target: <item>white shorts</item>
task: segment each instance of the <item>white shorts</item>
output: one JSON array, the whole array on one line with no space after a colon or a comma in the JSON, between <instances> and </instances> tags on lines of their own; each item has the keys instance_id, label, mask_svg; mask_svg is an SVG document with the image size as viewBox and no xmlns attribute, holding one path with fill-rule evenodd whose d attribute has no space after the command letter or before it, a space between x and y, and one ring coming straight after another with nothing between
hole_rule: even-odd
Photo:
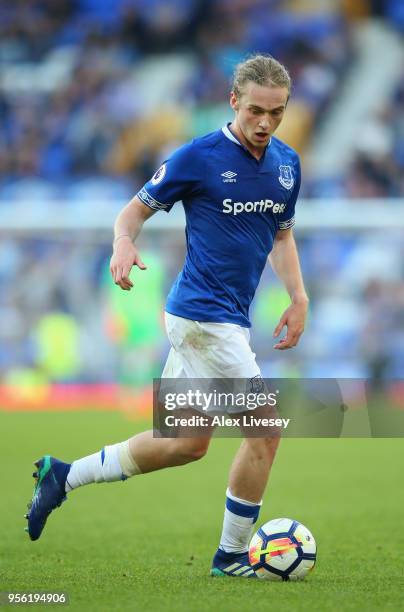
<instances>
[{"instance_id":1,"label":"white shorts","mask_svg":"<svg viewBox=\"0 0 404 612\"><path fill-rule=\"evenodd\" d=\"M171 344L171 348L161 378L236 378L250 379L261 375L255 356L249 344L250 336L249 330L236 324L226 323L199 322L176 316L166 312L165 315L166 331Z\"/></svg>"}]
</instances>

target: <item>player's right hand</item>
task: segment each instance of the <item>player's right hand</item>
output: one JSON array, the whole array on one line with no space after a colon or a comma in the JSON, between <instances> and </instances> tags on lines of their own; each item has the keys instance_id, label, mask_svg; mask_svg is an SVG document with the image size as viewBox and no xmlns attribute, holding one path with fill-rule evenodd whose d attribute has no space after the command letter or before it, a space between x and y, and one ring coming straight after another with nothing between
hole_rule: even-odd
<instances>
[{"instance_id":1,"label":"player's right hand","mask_svg":"<svg viewBox=\"0 0 404 612\"><path fill-rule=\"evenodd\" d=\"M110 262L110 271L115 284L121 287L122 290L129 291L133 286L133 282L130 280L129 275L134 264L142 270L146 270L147 268L143 262L136 248L129 237L122 237L114 246L114 250Z\"/></svg>"}]
</instances>

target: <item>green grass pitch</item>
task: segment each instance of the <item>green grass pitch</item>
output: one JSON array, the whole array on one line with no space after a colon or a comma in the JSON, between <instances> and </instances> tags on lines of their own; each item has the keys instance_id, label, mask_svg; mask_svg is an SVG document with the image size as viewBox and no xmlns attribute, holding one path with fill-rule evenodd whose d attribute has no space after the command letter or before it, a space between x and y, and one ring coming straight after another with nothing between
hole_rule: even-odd
<instances>
[{"instance_id":1,"label":"green grass pitch","mask_svg":"<svg viewBox=\"0 0 404 612\"><path fill-rule=\"evenodd\" d=\"M71 493L66 503L52 515L40 540L32 543L24 531L26 504L32 492L32 461L48 452L68 461L100 449L103 445L124 439L148 425L130 422L118 413L0 413L1 449L1 496L0 591L66 591L70 597L69 610L211 612L266 611L403 610L404 563L403 493L404 439L283 440L267 491L259 522L282 516L298 519L312 529L318 545L318 563L308 580L300 583L277 583L229 578L210 578L210 562L220 535L227 473L232 456L240 440L214 439L207 457L198 463L137 477L124 483L93 485Z\"/></svg>"}]
</instances>

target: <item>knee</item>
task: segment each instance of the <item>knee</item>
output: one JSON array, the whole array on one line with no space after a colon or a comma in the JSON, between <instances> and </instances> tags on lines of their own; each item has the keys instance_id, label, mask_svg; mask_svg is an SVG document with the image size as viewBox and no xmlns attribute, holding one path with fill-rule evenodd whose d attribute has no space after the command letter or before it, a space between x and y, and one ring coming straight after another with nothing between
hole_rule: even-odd
<instances>
[{"instance_id":1,"label":"knee","mask_svg":"<svg viewBox=\"0 0 404 612\"><path fill-rule=\"evenodd\" d=\"M190 462L191 461L196 461L201 459L206 455L207 449L206 447L202 446L200 447L196 447L189 449L187 456Z\"/></svg>"},{"instance_id":2,"label":"knee","mask_svg":"<svg viewBox=\"0 0 404 612\"><path fill-rule=\"evenodd\" d=\"M181 443L177 447L177 451L185 463L196 461L202 459L206 454L208 448L209 442L204 440L199 440L190 438L186 439L176 440Z\"/></svg>"}]
</instances>

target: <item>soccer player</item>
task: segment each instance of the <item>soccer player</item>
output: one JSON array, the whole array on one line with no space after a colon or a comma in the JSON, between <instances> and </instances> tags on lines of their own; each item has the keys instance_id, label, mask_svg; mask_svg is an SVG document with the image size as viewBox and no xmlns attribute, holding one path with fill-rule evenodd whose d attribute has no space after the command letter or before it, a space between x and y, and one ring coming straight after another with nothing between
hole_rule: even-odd
<instances>
[{"instance_id":1,"label":"soccer player","mask_svg":"<svg viewBox=\"0 0 404 612\"><path fill-rule=\"evenodd\" d=\"M221 129L184 145L175 151L117 217L110 269L114 282L127 292L134 286L129 277L132 266L146 269L135 243L145 221L158 211L170 212L175 202L182 200L185 212L187 253L185 263L168 296L166 307L166 326L171 348L162 376L169 378L214 378L255 379L261 375L249 342L249 308L269 254L272 267L287 289L291 302L274 330L275 350L285 350L296 346L303 331L308 305L292 230L300 180L299 158L295 151L273 136L284 116L291 89L290 77L284 66L270 56L255 55L237 66L230 98L235 119ZM50 513L65 500L67 492L89 483L122 480L159 469L181 465L202 458L208 449L209 436L166 438L153 437L153 431L146 431L120 443L105 446L102 450L68 464L47 455L37 462L36 485L28 515L28 531L32 541L39 538ZM213 559L211 575L256 577L249 564L247 550L253 527L258 517L262 498L279 441L277 435L261 438L245 438L234 459L229 476L222 533L218 549ZM286 326L286 336L279 337Z\"/></svg>"}]
</instances>

